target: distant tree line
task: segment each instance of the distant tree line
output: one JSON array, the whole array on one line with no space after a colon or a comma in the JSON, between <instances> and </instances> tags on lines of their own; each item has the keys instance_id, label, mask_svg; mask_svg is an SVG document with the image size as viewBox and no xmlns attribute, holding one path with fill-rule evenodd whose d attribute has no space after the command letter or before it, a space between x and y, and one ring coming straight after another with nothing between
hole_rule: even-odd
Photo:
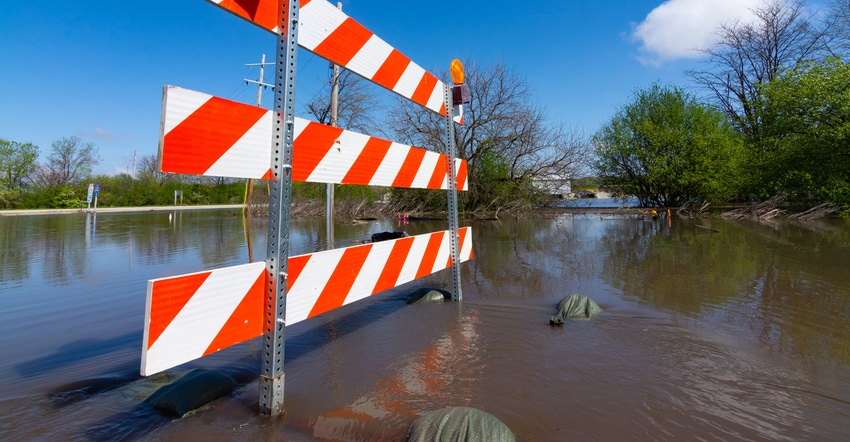
<instances>
[{"instance_id":1,"label":"distant tree line","mask_svg":"<svg viewBox=\"0 0 850 442\"><path fill-rule=\"evenodd\" d=\"M89 184L99 183L98 207L126 207L163 206L176 204L193 205L243 204L247 201L246 184L244 180L216 177L201 177L159 172L156 155L141 156L137 171L112 175L92 175L92 170L100 161L97 146L92 143L84 143L79 137L67 137L54 141L44 162L39 163L39 147L33 144L0 139L0 209L83 208L87 206L86 200ZM384 188L338 185L337 190L337 212L353 215L364 213L374 202L379 201L388 190ZM324 213L325 184L293 182L292 197L300 215L320 215ZM268 200L268 186L262 181L255 185L254 194L248 202L256 211L262 212ZM181 197L175 198L178 191Z\"/></svg>"},{"instance_id":2,"label":"distant tree line","mask_svg":"<svg viewBox=\"0 0 850 442\"><path fill-rule=\"evenodd\" d=\"M140 168L135 177L128 174L92 176L92 168L100 163L97 146L73 136L54 141L44 162L39 163L39 146L0 138L0 208L7 209L62 208L81 208L86 206L88 184L97 182L100 186L98 201L99 207L124 207L174 204L175 189L182 191L184 204L217 204L242 203L245 183L158 173L155 155L141 157Z\"/></svg>"}]
</instances>

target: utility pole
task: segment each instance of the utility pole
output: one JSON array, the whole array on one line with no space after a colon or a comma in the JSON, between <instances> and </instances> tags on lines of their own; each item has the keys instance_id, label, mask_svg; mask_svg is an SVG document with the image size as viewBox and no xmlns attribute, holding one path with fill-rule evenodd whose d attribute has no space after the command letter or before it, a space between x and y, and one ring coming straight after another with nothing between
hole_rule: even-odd
<instances>
[{"instance_id":1,"label":"utility pole","mask_svg":"<svg viewBox=\"0 0 850 442\"><path fill-rule=\"evenodd\" d=\"M257 95L257 106L262 107L262 91L267 87L275 88L273 84L264 83L264 67L267 65L273 65L276 63L267 63L265 60L266 56L262 53L261 62L259 63L246 64L247 67L259 66L259 75L258 80L244 79L246 84L251 83L257 84L258 88ZM253 191L253 179L248 179L244 201L243 214L245 213L245 209L248 205Z\"/></svg>"},{"instance_id":2,"label":"utility pole","mask_svg":"<svg viewBox=\"0 0 850 442\"><path fill-rule=\"evenodd\" d=\"M330 117L330 125L333 127L338 127L338 109L339 77L340 69L337 64L331 63L332 74L331 85L331 97L330 104L331 108ZM334 232L333 223L334 201L334 183L327 183L326 200L326 232L329 250L334 248ZM338 1L337 7L340 11L342 8L342 3Z\"/></svg>"}]
</instances>

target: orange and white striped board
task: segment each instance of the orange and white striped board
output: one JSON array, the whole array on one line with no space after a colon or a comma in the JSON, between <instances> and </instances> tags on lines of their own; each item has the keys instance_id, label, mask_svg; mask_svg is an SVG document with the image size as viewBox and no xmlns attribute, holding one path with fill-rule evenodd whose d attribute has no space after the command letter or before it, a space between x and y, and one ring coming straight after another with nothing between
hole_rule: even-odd
<instances>
[{"instance_id":1,"label":"orange and white striped board","mask_svg":"<svg viewBox=\"0 0 850 442\"><path fill-rule=\"evenodd\" d=\"M148 281L141 374L147 376L173 367L256 337L263 334L263 308L266 271L265 263L259 262L209 271ZM290 257L288 261L286 324L291 325L449 267L451 263L449 230ZM460 262L472 259L471 227L459 228Z\"/></svg>"},{"instance_id":2,"label":"orange and white striped board","mask_svg":"<svg viewBox=\"0 0 850 442\"><path fill-rule=\"evenodd\" d=\"M268 179L270 175L270 154L273 124L272 111L173 86L164 86L160 142L160 166L162 172L240 178ZM296 118L293 150L292 179L297 182L309 182L370 185L415 188L447 189L446 157L435 152ZM455 159L457 188L466 191L468 187L466 160Z\"/></svg>"},{"instance_id":3,"label":"orange and white striped board","mask_svg":"<svg viewBox=\"0 0 850 442\"><path fill-rule=\"evenodd\" d=\"M415 63L330 3L324 0L300 0L298 45L373 82L440 114L445 116L444 83ZM206 0L238 16L243 18L274 34L278 33L277 13L280 0Z\"/></svg>"}]
</instances>

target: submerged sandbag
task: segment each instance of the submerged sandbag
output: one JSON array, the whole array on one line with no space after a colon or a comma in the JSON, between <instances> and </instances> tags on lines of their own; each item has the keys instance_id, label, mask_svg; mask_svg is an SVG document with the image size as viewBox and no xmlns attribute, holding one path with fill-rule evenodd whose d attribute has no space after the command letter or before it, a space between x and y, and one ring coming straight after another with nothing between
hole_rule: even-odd
<instances>
[{"instance_id":1,"label":"submerged sandbag","mask_svg":"<svg viewBox=\"0 0 850 442\"><path fill-rule=\"evenodd\" d=\"M480 410L468 407L451 407L437 410L427 413L415 421L408 434L408 440L414 442L438 441L445 442L489 441L487 442L515 441L515 436L511 430L498 419L490 414Z\"/></svg>"},{"instance_id":2,"label":"submerged sandbag","mask_svg":"<svg viewBox=\"0 0 850 442\"><path fill-rule=\"evenodd\" d=\"M430 302L441 302L451 299L451 293L447 291L433 288L420 288L409 295L407 304L416 304Z\"/></svg>"},{"instance_id":3,"label":"submerged sandbag","mask_svg":"<svg viewBox=\"0 0 850 442\"><path fill-rule=\"evenodd\" d=\"M238 384L233 378L225 374L203 369L196 369L189 372L174 382L160 388L144 401L151 404L153 408L162 413L182 417L187 413L231 392Z\"/></svg>"},{"instance_id":4,"label":"submerged sandbag","mask_svg":"<svg viewBox=\"0 0 850 442\"><path fill-rule=\"evenodd\" d=\"M557 315L550 318L550 323L556 325L562 325L566 319L589 319L594 315L602 311L598 304L586 296L578 294L573 294L564 298L559 302Z\"/></svg>"}]
</instances>

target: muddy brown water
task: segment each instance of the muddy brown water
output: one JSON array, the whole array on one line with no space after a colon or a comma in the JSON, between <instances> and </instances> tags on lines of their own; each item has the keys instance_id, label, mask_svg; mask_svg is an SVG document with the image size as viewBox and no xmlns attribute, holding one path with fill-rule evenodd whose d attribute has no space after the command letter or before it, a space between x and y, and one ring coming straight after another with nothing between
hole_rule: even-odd
<instances>
[{"instance_id":1,"label":"muddy brown water","mask_svg":"<svg viewBox=\"0 0 850 442\"><path fill-rule=\"evenodd\" d=\"M848 440L850 436L850 223L843 220L768 224L706 220L652 221L628 216L565 214L548 218L473 222L474 259L462 267L463 302L407 306L406 294L420 287L450 287L446 271L286 328L286 416L270 419L257 416L259 343L247 342L149 379L139 377L146 280L265 259L265 221L244 222L237 210L164 213L0 217L0 440L347 440L403 440L411 423L425 412L447 406L471 406L489 412L507 424L521 440ZM180 420L161 416L140 402L174 375L194 367L216 369L235 376L241 386L230 395ZM379 231L402 230L415 234L445 229L445 223L380 221L336 225L335 245L342 248ZM595 319L552 327L547 323L561 298L572 293L586 294L605 309ZM292 222L292 253L305 253L325 248L323 220L297 220Z\"/></svg>"}]
</instances>

